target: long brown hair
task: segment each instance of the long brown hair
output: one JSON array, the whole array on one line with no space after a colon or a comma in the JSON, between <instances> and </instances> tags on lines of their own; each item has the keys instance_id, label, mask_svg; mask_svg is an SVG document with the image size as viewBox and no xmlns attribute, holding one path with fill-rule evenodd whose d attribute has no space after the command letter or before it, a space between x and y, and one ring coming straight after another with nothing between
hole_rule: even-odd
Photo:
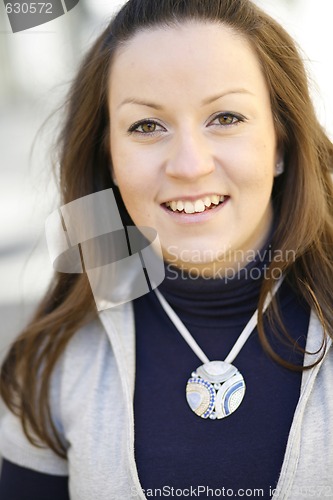
<instances>
[{"instance_id":1,"label":"long brown hair","mask_svg":"<svg viewBox=\"0 0 333 500\"><path fill-rule=\"evenodd\" d=\"M259 301L259 336L265 349L274 360L289 368L300 369L279 358L270 345L264 332L262 312L264 300L273 285L276 270L283 271L294 288L317 313L326 332L331 335L333 330L333 267L332 263L333 233L333 192L330 174L332 169L333 147L317 119L309 94L307 76L300 56L293 40L280 25L248 0L129 0L97 40L86 56L73 83L67 102L67 117L59 141L60 186L63 204L100 190L114 188L124 225L132 223L110 174L109 125L107 106L107 93L109 72L116 49L135 35L139 30L150 29L155 26L171 26L191 20L220 23L230 26L250 42L259 59L269 89L279 146L284 153L285 173L275 180L272 196L278 223L272 244L272 250L279 250L284 259L273 260L270 265L270 276L264 281ZM61 456L65 456L65 450L53 424L49 403L49 386L52 372L67 343L81 325L96 314L93 298L85 275L63 274L57 273L48 292L38 308L32 320L12 346L3 364L1 375L1 394L8 407L20 417L25 433L31 442L37 444L36 437ZM273 306L271 320L279 321L278 308Z\"/></svg>"}]
</instances>

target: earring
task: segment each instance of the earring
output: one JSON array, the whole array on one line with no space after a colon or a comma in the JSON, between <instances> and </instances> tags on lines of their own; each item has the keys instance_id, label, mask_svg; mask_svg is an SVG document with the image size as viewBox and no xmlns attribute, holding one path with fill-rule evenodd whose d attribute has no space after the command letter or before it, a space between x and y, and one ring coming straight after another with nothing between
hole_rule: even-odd
<instances>
[{"instance_id":1,"label":"earring","mask_svg":"<svg viewBox=\"0 0 333 500\"><path fill-rule=\"evenodd\" d=\"M277 176L281 175L284 171L284 160L282 160L278 162L275 167L275 176Z\"/></svg>"}]
</instances>

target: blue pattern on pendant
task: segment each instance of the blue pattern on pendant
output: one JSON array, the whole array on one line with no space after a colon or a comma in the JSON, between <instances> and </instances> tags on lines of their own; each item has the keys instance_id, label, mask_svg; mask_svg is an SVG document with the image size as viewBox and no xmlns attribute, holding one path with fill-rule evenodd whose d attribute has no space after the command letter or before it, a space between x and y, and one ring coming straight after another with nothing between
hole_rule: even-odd
<instances>
[{"instance_id":1,"label":"blue pattern on pendant","mask_svg":"<svg viewBox=\"0 0 333 500\"><path fill-rule=\"evenodd\" d=\"M238 383L229 388L226 394L225 393L224 404L224 408L225 414L226 416L232 413L232 411L229 406L230 400L235 393L240 389L244 389L245 385L244 381L239 381Z\"/></svg>"}]
</instances>

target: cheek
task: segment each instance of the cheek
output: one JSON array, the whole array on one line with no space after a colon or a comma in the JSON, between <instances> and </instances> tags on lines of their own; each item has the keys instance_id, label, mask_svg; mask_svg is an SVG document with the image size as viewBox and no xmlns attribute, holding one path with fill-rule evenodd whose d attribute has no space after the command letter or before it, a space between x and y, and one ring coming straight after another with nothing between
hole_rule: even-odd
<instances>
[{"instance_id":1,"label":"cheek","mask_svg":"<svg viewBox=\"0 0 333 500\"><path fill-rule=\"evenodd\" d=\"M151 152L136 144L132 144L128 141L111 134L111 155L114 174L119 184L128 184L128 187L135 184L146 186L152 180L154 173L154 165L156 165L156 160Z\"/></svg>"},{"instance_id":2,"label":"cheek","mask_svg":"<svg viewBox=\"0 0 333 500\"><path fill-rule=\"evenodd\" d=\"M136 225L149 225L149 201L147 196L152 190L148 188L149 182L149 176L143 172L145 162L143 162L139 155L135 153L126 143L126 147L121 139L111 134L111 138L110 142L113 174L117 182L120 193L127 210L130 216Z\"/></svg>"},{"instance_id":3,"label":"cheek","mask_svg":"<svg viewBox=\"0 0 333 500\"><path fill-rule=\"evenodd\" d=\"M250 190L257 188L270 190L273 183L274 171L275 148L271 140L269 144L254 140L244 140L235 147L230 147L226 153L228 160L225 165L225 167L228 177L234 185L243 190Z\"/></svg>"}]
</instances>

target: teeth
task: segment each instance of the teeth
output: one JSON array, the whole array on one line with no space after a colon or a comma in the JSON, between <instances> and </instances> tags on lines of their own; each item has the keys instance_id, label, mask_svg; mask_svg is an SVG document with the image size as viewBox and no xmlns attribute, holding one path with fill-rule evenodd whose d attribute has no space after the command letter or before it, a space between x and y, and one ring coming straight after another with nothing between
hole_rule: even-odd
<instances>
[{"instance_id":1,"label":"teeth","mask_svg":"<svg viewBox=\"0 0 333 500\"><path fill-rule=\"evenodd\" d=\"M212 202L211 203L211 199L207 196L207 198L206 196L204 200L204 204L206 207L210 207Z\"/></svg>"},{"instance_id":2,"label":"teeth","mask_svg":"<svg viewBox=\"0 0 333 500\"><path fill-rule=\"evenodd\" d=\"M196 212L203 212L205 209L205 205L203 201L201 200L197 200L194 205L195 211Z\"/></svg>"},{"instance_id":3,"label":"teeth","mask_svg":"<svg viewBox=\"0 0 333 500\"><path fill-rule=\"evenodd\" d=\"M183 211L188 214L199 213L204 212L206 208L210 208L212 204L216 206L221 202L225 202L225 196L220 196L215 194L213 195L204 197L203 199L198 199L193 202L188 200L184 201L178 200L179 201L174 200L165 203L165 206L169 208L174 212L178 211L181 212Z\"/></svg>"},{"instance_id":4,"label":"teeth","mask_svg":"<svg viewBox=\"0 0 333 500\"><path fill-rule=\"evenodd\" d=\"M195 208L192 202L188 201L186 201L185 204L184 209L185 213L190 214L191 214L195 212Z\"/></svg>"}]
</instances>

